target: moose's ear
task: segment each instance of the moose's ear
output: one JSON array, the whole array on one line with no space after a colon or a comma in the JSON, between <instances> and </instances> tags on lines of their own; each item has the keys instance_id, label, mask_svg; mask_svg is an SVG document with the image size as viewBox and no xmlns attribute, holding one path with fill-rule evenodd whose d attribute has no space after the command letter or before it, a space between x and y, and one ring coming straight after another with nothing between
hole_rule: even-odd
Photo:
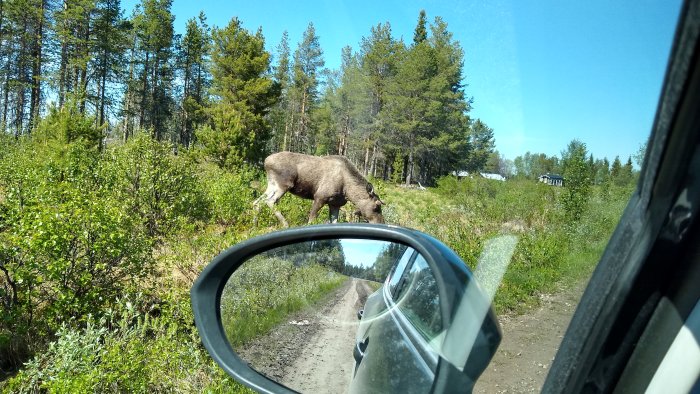
<instances>
[{"instance_id":1,"label":"moose's ear","mask_svg":"<svg viewBox=\"0 0 700 394\"><path fill-rule=\"evenodd\" d=\"M366 186L366 190L370 195L373 194L374 190L373 186L372 184L368 182Z\"/></svg>"}]
</instances>

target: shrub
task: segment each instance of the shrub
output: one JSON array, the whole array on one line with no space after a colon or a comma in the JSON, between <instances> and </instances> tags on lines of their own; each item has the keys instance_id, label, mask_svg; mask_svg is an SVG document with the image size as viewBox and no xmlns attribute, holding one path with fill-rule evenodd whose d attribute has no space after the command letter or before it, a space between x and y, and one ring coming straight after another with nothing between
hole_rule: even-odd
<instances>
[{"instance_id":1,"label":"shrub","mask_svg":"<svg viewBox=\"0 0 700 394\"><path fill-rule=\"evenodd\" d=\"M106 163L104 172L105 186L113 189L112 194L126 204L133 215L142 218L149 236L158 236L171 232L177 227L180 220L205 219L208 213L208 205L196 174L195 163L185 157L175 156L166 144L154 140L141 133L122 146L119 146L107 152L104 159Z\"/></svg>"},{"instance_id":2,"label":"shrub","mask_svg":"<svg viewBox=\"0 0 700 394\"><path fill-rule=\"evenodd\" d=\"M147 393L230 392L250 392L231 379L209 358L198 344L194 330L184 329L164 318L153 319L139 313L131 302L122 301L117 304L116 309L99 319L89 317L84 327L80 330L64 323L58 330L56 338L46 350L27 363L22 371L8 382L4 391L18 393L50 392L55 393L112 392Z\"/></svg>"},{"instance_id":3,"label":"shrub","mask_svg":"<svg viewBox=\"0 0 700 394\"><path fill-rule=\"evenodd\" d=\"M0 295L0 351L3 360L9 360L9 367L15 366L30 351L29 342L38 346L66 321L73 319L80 322L90 313L97 314L118 295L125 293L134 281L147 276L152 266L149 241L143 232L139 221L119 199L114 198L100 180L101 168L98 152L81 142L66 145L40 144L25 140L0 161L0 189L5 191L0 205L3 216L0 220Z\"/></svg>"},{"instance_id":4,"label":"shrub","mask_svg":"<svg viewBox=\"0 0 700 394\"><path fill-rule=\"evenodd\" d=\"M260 171L247 167L242 167L228 170L213 166L202 165L207 171L201 171L199 179L205 191L210 207L210 214L212 219L221 224L250 223L250 215L253 202L257 196L252 184L262 177Z\"/></svg>"}]
</instances>

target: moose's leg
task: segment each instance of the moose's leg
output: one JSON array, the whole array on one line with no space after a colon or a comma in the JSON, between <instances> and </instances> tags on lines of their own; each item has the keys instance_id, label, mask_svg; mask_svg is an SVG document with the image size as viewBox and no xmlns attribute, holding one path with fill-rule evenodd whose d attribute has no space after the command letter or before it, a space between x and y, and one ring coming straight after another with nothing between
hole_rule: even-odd
<instances>
[{"instance_id":1,"label":"moose's leg","mask_svg":"<svg viewBox=\"0 0 700 394\"><path fill-rule=\"evenodd\" d=\"M339 217L340 206L330 206L329 204L329 222L332 223L338 223Z\"/></svg>"},{"instance_id":2,"label":"moose's leg","mask_svg":"<svg viewBox=\"0 0 700 394\"><path fill-rule=\"evenodd\" d=\"M281 212L275 209L275 204L279 198L274 200L270 199L267 200L267 204L274 213L284 228L288 228L289 224L281 213Z\"/></svg>"},{"instance_id":3,"label":"moose's leg","mask_svg":"<svg viewBox=\"0 0 700 394\"><path fill-rule=\"evenodd\" d=\"M311 223L317 218L319 210L321 209L324 204L323 200L315 199L313 202L310 212L308 220L308 223Z\"/></svg>"},{"instance_id":4,"label":"moose's leg","mask_svg":"<svg viewBox=\"0 0 700 394\"><path fill-rule=\"evenodd\" d=\"M272 210L282 226L286 228L289 227L288 223L281 213L275 209L275 205L280 198L286 193L286 190L280 189L276 182L268 180L268 186L265 192L259 198L255 200L254 205L256 211L254 220L254 224L257 225L257 215L259 212L259 203L264 199L271 210Z\"/></svg>"}]
</instances>

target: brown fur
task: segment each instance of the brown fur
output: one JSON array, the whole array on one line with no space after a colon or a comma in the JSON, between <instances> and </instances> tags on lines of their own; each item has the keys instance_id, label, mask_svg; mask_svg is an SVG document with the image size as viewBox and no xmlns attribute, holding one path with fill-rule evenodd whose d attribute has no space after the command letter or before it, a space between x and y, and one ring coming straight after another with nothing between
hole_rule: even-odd
<instances>
[{"instance_id":1,"label":"brown fur","mask_svg":"<svg viewBox=\"0 0 700 394\"><path fill-rule=\"evenodd\" d=\"M348 159L343 156L327 156L321 157L289 152L279 152L266 157L264 164L267 175L268 186L266 192L255 202L256 208L262 199L266 200L267 205L272 209L283 226L288 227L286 219L274 208L274 204L288 191L294 195L314 201L309 216L309 222L314 221L323 205L329 205L330 222L335 222L338 218L339 209L349 201L355 205L362 216L371 223L384 223L381 208L382 203L372 187Z\"/></svg>"}]
</instances>

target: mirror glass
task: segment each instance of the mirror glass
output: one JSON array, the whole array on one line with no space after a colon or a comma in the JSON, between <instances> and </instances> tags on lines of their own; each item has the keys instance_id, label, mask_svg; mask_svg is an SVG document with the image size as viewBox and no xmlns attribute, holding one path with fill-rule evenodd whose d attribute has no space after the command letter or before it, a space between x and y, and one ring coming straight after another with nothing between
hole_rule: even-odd
<instances>
[{"instance_id":1,"label":"mirror glass","mask_svg":"<svg viewBox=\"0 0 700 394\"><path fill-rule=\"evenodd\" d=\"M299 392L362 392L429 391L433 382L442 345L449 342L444 328L449 326L444 317L445 301L440 298L440 285L435 274L423 256L406 245L385 241L349 238L305 241L271 249L251 257L230 277L221 295L221 313L223 326L229 342L238 355L254 369L271 379ZM449 288L455 290L454 280Z\"/></svg>"},{"instance_id":2,"label":"mirror glass","mask_svg":"<svg viewBox=\"0 0 700 394\"><path fill-rule=\"evenodd\" d=\"M408 248L404 245L382 241L355 239L333 239L302 242L269 250L249 259L232 275L223 291L221 302L222 321L227 336L235 351L255 369L272 379L298 391L307 392L341 392L348 391L355 363L353 355L360 314L369 295L377 291L385 280L394 263Z\"/></svg>"}]
</instances>

